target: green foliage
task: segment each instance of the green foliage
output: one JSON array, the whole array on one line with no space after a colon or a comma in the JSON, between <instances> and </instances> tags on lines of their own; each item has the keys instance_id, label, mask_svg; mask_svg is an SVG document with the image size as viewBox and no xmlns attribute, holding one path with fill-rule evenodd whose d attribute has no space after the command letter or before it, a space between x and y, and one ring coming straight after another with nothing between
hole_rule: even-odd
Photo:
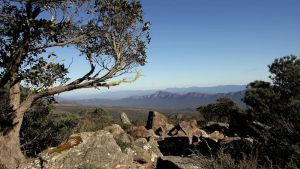
<instances>
[{"instance_id":1,"label":"green foliage","mask_svg":"<svg viewBox=\"0 0 300 169\"><path fill-rule=\"evenodd\" d=\"M79 130L80 132L91 131L95 131L103 129L105 127L113 124L116 123L116 122L110 114L104 110L100 108L97 108L93 111L89 112L85 112L85 113L81 115L79 123Z\"/></svg>"},{"instance_id":2,"label":"green foliage","mask_svg":"<svg viewBox=\"0 0 300 169\"><path fill-rule=\"evenodd\" d=\"M277 59L275 59L273 63L269 66L269 70L272 75L270 77L273 82L275 90L278 90L281 94L282 99L292 99L290 98L296 99L300 99L300 59L298 58L294 55L289 55L291 56L287 56Z\"/></svg>"},{"instance_id":3,"label":"green foliage","mask_svg":"<svg viewBox=\"0 0 300 169\"><path fill-rule=\"evenodd\" d=\"M257 159L244 160L240 160L238 166L229 154L219 153L214 162L209 165L213 168L238 168L257 168L257 162L270 168L299 168L300 164L300 143L299 145L300 132L300 59L293 55L276 59L269 67L271 82L255 81L248 85L243 100L249 108L245 112L241 111L233 102L227 99L219 99L217 103L199 107L198 110L206 120L211 120L218 121L223 118L221 121L229 120L230 128L230 132L237 133L241 136L251 135L258 143L256 148L258 152ZM253 125L254 120L267 127L257 126Z\"/></svg>"},{"instance_id":4,"label":"green foliage","mask_svg":"<svg viewBox=\"0 0 300 169\"><path fill-rule=\"evenodd\" d=\"M211 121L228 122L230 117L233 115L234 115L241 111L239 107L231 100L228 98L219 98L216 103L212 104L205 105L198 108L197 109L205 119L207 121Z\"/></svg>"},{"instance_id":5,"label":"green foliage","mask_svg":"<svg viewBox=\"0 0 300 169\"><path fill-rule=\"evenodd\" d=\"M98 84L101 80L95 78L107 74L104 72L95 72L96 67L114 72L106 79L112 78L115 73L124 73L137 66L146 64L146 44L150 41L149 31L149 27L143 20L143 12L141 3L139 1L115 0L77 0L55 1L50 0L42 1L34 1L2 0L0 4L0 88L7 84L13 84L12 76L18 77L18 81L33 88L37 91L43 91L48 88L60 84L66 84L68 80L68 66L61 62L64 59L60 55L54 52L49 53L47 49L53 47L70 47L81 52L81 56L87 58L91 67L91 71L87 70L87 74L71 84L78 84L85 80ZM96 85L89 85L90 88Z\"/></svg>"},{"instance_id":6,"label":"green foliage","mask_svg":"<svg viewBox=\"0 0 300 169\"><path fill-rule=\"evenodd\" d=\"M37 105L39 106L34 106L36 109L29 111L26 115L22 124L20 140L22 145L22 149L24 153L28 156L34 156L43 150L49 147L57 146L59 144L64 140L70 135L77 132L79 119L78 117L72 114L65 113L61 114L52 114L48 106L42 105Z\"/></svg>"},{"instance_id":7,"label":"green foliage","mask_svg":"<svg viewBox=\"0 0 300 169\"><path fill-rule=\"evenodd\" d=\"M292 125L299 131L298 125L300 121L300 60L295 57L296 56L291 55L276 60L269 67L270 71L272 74L270 77L273 83L273 84L266 82L260 81L256 81L248 85L246 93L245 92L244 102L251 107L253 112L257 114L257 117L270 125L276 126L283 121ZM269 122L265 120L270 119ZM284 127L289 127L287 126L281 126Z\"/></svg>"},{"instance_id":8,"label":"green foliage","mask_svg":"<svg viewBox=\"0 0 300 169\"><path fill-rule=\"evenodd\" d=\"M49 147L54 147L58 145L69 136L74 133L79 132L88 132L100 130L107 126L115 123L112 117L107 112L100 108L96 108L95 110L91 111L87 111L78 115L67 113L59 112L61 113L53 113L51 110L51 106L40 103L41 104L36 105L26 114L21 130L21 139L22 149L24 153L28 156L34 156L43 150ZM123 147L127 145L122 144Z\"/></svg>"},{"instance_id":9,"label":"green foliage","mask_svg":"<svg viewBox=\"0 0 300 169\"><path fill-rule=\"evenodd\" d=\"M42 151L47 148L56 146L72 134L76 132L91 131L95 131L99 130L116 122L115 122L110 114L104 110L100 108L98 108L92 111L88 111L77 115L70 113L66 113L62 112L58 113L53 113L51 104L46 100L39 100L25 115L24 120L21 127L20 136L20 140L22 148L23 153L30 157L35 156ZM7 89L1 89L0 92L1 93L0 98L1 113L0 120L0 127L1 131L7 127L5 122L7 122L8 115L9 109L6 101L8 98L8 93ZM25 96L27 92L23 92Z\"/></svg>"},{"instance_id":10,"label":"green foliage","mask_svg":"<svg viewBox=\"0 0 300 169\"><path fill-rule=\"evenodd\" d=\"M270 112L272 108L271 106L275 106L274 102L278 101L279 95L278 93L274 91L270 83L268 82L260 81L256 81L251 83L247 86L247 91L245 92L245 96L243 100L245 103L253 108L255 112L266 113L270 113Z\"/></svg>"},{"instance_id":11,"label":"green foliage","mask_svg":"<svg viewBox=\"0 0 300 169\"><path fill-rule=\"evenodd\" d=\"M271 127L269 130L261 133L264 137L261 138L262 145L260 149L260 155L267 157L274 163L281 168L286 167L289 161L296 162L297 165L300 165L300 147L299 143L300 133L300 78L300 59L293 55L276 59L269 67L272 83L260 81L256 81L248 85L247 90L245 94L244 101L250 108L250 112L254 114L255 119Z\"/></svg>"}]
</instances>

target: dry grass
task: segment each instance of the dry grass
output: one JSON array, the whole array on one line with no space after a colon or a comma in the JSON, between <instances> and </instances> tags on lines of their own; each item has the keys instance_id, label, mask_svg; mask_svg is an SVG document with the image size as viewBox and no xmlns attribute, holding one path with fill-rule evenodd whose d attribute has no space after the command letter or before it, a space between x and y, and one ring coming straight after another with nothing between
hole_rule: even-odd
<instances>
[{"instance_id":1,"label":"dry grass","mask_svg":"<svg viewBox=\"0 0 300 169\"><path fill-rule=\"evenodd\" d=\"M244 156L242 160L238 161L236 161L232 158L230 154L224 153L223 150L220 150L215 157L213 157L209 159L204 163L204 167L208 169L263 169L263 167L261 166L259 166L257 159L255 156Z\"/></svg>"}]
</instances>

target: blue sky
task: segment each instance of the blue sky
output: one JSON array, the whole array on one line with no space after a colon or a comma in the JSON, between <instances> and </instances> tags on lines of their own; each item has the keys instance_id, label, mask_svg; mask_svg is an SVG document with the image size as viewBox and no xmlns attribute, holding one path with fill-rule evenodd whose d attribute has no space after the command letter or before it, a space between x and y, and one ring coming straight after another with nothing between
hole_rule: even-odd
<instances>
[{"instance_id":1,"label":"blue sky","mask_svg":"<svg viewBox=\"0 0 300 169\"><path fill-rule=\"evenodd\" d=\"M143 67L139 68L142 72L144 76L136 82L132 84L126 84L113 88L112 90L162 89L170 87L211 86L227 84L247 84L254 80L268 80L268 70L267 65L272 63L275 58L291 54L300 55L300 0L182 0L142 0L145 16L145 20L151 21L151 34L152 40L148 47L148 63ZM83 74L83 68L82 61L78 59L74 59L71 77L75 77ZM75 53L68 49L62 49L61 53L76 58ZM79 92L94 92L94 90L84 90Z\"/></svg>"}]
</instances>

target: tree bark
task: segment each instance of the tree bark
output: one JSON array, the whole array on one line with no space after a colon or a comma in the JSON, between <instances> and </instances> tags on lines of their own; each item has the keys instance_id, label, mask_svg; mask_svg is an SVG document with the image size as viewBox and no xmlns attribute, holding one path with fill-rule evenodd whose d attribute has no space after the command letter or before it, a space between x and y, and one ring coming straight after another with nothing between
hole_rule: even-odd
<instances>
[{"instance_id":1,"label":"tree bark","mask_svg":"<svg viewBox=\"0 0 300 169\"><path fill-rule=\"evenodd\" d=\"M7 168L12 169L18 168L21 163L25 161L25 157L21 151L20 141L19 137L20 133L20 129L22 124L23 117L25 112L20 110L20 83L17 83L10 86L10 90L9 103L11 113L12 123L10 127L5 132L4 131L0 137L0 163L4 164Z\"/></svg>"}]
</instances>

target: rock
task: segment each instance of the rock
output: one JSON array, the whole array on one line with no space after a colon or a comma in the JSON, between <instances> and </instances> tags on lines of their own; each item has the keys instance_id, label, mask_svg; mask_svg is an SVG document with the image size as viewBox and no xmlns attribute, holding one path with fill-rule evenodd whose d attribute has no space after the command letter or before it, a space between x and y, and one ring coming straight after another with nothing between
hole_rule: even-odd
<instances>
[{"instance_id":1,"label":"rock","mask_svg":"<svg viewBox=\"0 0 300 169\"><path fill-rule=\"evenodd\" d=\"M133 153L130 154L130 151L127 151L127 154L122 152L120 148L116 143L111 133L103 130L95 132L85 132L70 136L73 138L81 138L82 142L78 142L78 144L72 147L68 146L69 142L72 146L74 139L68 140L66 142L55 148L51 148L42 152L39 156L40 160L33 161L26 166L25 169L72 169L87 166L99 167L107 169L122 168L131 168L133 164Z\"/></svg>"},{"instance_id":2,"label":"rock","mask_svg":"<svg viewBox=\"0 0 300 169\"><path fill-rule=\"evenodd\" d=\"M203 130L200 129L201 135L201 137L206 139L210 139L216 142L217 142L225 137L224 134L220 133L219 131L215 131L209 134L207 134L207 132Z\"/></svg>"},{"instance_id":3,"label":"rock","mask_svg":"<svg viewBox=\"0 0 300 169\"><path fill-rule=\"evenodd\" d=\"M191 150L193 145L190 145L189 142L189 138L186 136L181 137L177 136L178 137L167 137L163 140L158 141L159 146L161 153L165 156L171 155L174 156L186 156L192 154Z\"/></svg>"},{"instance_id":4,"label":"rock","mask_svg":"<svg viewBox=\"0 0 300 169\"><path fill-rule=\"evenodd\" d=\"M241 140L241 137L236 136L234 137L226 137L228 136L224 137L224 139L220 141L220 144L223 145L227 144L233 141Z\"/></svg>"},{"instance_id":5,"label":"rock","mask_svg":"<svg viewBox=\"0 0 300 169\"><path fill-rule=\"evenodd\" d=\"M105 127L103 130L110 132L113 136L117 143L129 143L134 140L133 139L130 135L129 135L117 124L113 124L113 125Z\"/></svg>"},{"instance_id":6,"label":"rock","mask_svg":"<svg viewBox=\"0 0 300 169\"><path fill-rule=\"evenodd\" d=\"M212 121L208 122L204 128L206 131L211 132L216 131L220 131L224 132L229 130L229 125L228 123L216 122L215 122Z\"/></svg>"},{"instance_id":7,"label":"rock","mask_svg":"<svg viewBox=\"0 0 300 169\"><path fill-rule=\"evenodd\" d=\"M224 138L224 134L222 134L222 133L218 131L214 131L214 132L209 134L209 138L217 142L222 139Z\"/></svg>"},{"instance_id":8,"label":"rock","mask_svg":"<svg viewBox=\"0 0 300 169\"><path fill-rule=\"evenodd\" d=\"M126 113L124 112L122 112L120 116L122 124L126 126L128 126L132 125Z\"/></svg>"},{"instance_id":9,"label":"rock","mask_svg":"<svg viewBox=\"0 0 300 169\"><path fill-rule=\"evenodd\" d=\"M1 163L1 160L0 162L0 169L8 169L5 165Z\"/></svg>"},{"instance_id":10,"label":"rock","mask_svg":"<svg viewBox=\"0 0 300 169\"><path fill-rule=\"evenodd\" d=\"M168 120L165 116L158 112L152 111L150 111L148 117L146 128L148 129L152 129L155 133L159 135L163 138L165 138L166 137L168 132L175 126L169 123L168 124Z\"/></svg>"},{"instance_id":11,"label":"rock","mask_svg":"<svg viewBox=\"0 0 300 169\"><path fill-rule=\"evenodd\" d=\"M170 135L174 137L178 137L187 136L189 139L189 144L192 144L193 142L193 137L197 139L196 140L198 143L198 139L202 134L201 130L197 127L197 123L196 120L193 120L189 122L183 121L181 122L170 131L169 134Z\"/></svg>"},{"instance_id":12,"label":"rock","mask_svg":"<svg viewBox=\"0 0 300 169\"><path fill-rule=\"evenodd\" d=\"M113 124L110 126L108 126L104 128L102 129L109 132L113 135L114 138L123 133L125 133L125 131L117 124Z\"/></svg>"},{"instance_id":13,"label":"rock","mask_svg":"<svg viewBox=\"0 0 300 169\"><path fill-rule=\"evenodd\" d=\"M137 127L133 127L131 133L130 133L135 139L140 138L147 138L151 136L152 134L143 126L139 126Z\"/></svg>"},{"instance_id":14,"label":"rock","mask_svg":"<svg viewBox=\"0 0 300 169\"><path fill-rule=\"evenodd\" d=\"M146 168L152 168L156 163L158 157L162 157L163 156L159 150L157 142L146 142L148 141L144 138L140 138L133 142L131 147L134 153L133 159L137 164L141 165Z\"/></svg>"},{"instance_id":15,"label":"rock","mask_svg":"<svg viewBox=\"0 0 300 169\"><path fill-rule=\"evenodd\" d=\"M201 135L201 137L207 138L210 137L207 133L206 131L200 129Z\"/></svg>"},{"instance_id":16,"label":"rock","mask_svg":"<svg viewBox=\"0 0 300 169\"><path fill-rule=\"evenodd\" d=\"M209 138L202 138L196 147L196 150L201 154L207 156L211 156L216 154L220 149L220 143L208 137Z\"/></svg>"},{"instance_id":17,"label":"rock","mask_svg":"<svg viewBox=\"0 0 300 169\"><path fill-rule=\"evenodd\" d=\"M201 164L198 160L191 158L186 157L172 156L165 156L160 158L159 158L157 162L157 169L201 169L203 168Z\"/></svg>"}]
</instances>

